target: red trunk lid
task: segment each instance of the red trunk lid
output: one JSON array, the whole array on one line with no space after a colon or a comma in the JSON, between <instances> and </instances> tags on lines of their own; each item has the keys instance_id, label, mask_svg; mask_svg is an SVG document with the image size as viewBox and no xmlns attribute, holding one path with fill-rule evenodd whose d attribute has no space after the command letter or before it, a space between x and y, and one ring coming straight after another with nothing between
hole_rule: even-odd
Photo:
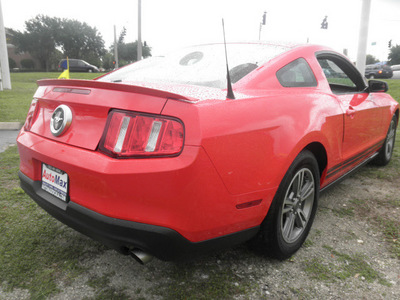
<instances>
[{"instance_id":1,"label":"red trunk lid","mask_svg":"<svg viewBox=\"0 0 400 300\"><path fill-rule=\"evenodd\" d=\"M123 84L81 80L42 80L38 82L39 87L34 96L38 101L38 107L36 116L30 131L36 134L52 140L91 150L95 150L100 140L104 130L108 114L110 110L115 108L124 110L149 113L154 114L160 114L168 98L188 100L193 100L180 95L152 89ZM50 128L50 121L53 113L57 107L62 104L66 105L72 110L72 121L70 126L66 132L57 137L52 134Z\"/></svg>"}]
</instances>

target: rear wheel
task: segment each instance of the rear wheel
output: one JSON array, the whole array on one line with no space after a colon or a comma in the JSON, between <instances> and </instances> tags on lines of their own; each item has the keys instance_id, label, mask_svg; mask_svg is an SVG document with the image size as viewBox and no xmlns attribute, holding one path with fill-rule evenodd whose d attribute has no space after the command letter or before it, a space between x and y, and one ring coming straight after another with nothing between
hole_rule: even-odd
<instances>
[{"instance_id":1,"label":"rear wheel","mask_svg":"<svg viewBox=\"0 0 400 300\"><path fill-rule=\"evenodd\" d=\"M391 159L393 152L395 142L396 132L397 123L397 119L396 115L394 115L390 123L386 138L385 139L384 143L378 155L373 162L375 164L381 166L387 165Z\"/></svg>"},{"instance_id":2,"label":"rear wheel","mask_svg":"<svg viewBox=\"0 0 400 300\"><path fill-rule=\"evenodd\" d=\"M266 248L267 252L274 257L281 259L287 258L294 254L303 244L308 234L313 222L315 216L319 194L319 171L318 164L313 154L306 150L300 153L294 161L284 177L275 196L269 212L261 227L262 242Z\"/></svg>"}]
</instances>

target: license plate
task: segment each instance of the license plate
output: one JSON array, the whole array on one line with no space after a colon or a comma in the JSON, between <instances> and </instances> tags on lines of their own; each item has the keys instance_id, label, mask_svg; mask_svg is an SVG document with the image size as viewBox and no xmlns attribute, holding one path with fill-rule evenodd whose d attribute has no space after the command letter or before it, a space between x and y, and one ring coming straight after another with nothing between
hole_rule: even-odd
<instances>
[{"instance_id":1,"label":"license plate","mask_svg":"<svg viewBox=\"0 0 400 300\"><path fill-rule=\"evenodd\" d=\"M67 197L68 185L68 177L67 173L63 171L49 165L42 164L42 184L41 188L49 193L62 200L66 201Z\"/></svg>"}]
</instances>

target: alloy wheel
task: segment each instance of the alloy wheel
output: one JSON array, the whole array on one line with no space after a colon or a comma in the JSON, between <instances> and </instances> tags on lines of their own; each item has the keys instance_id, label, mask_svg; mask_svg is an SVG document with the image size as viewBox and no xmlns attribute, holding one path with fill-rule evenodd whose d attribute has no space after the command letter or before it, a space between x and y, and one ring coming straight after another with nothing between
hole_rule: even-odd
<instances>
[{"instance_id":1,"label":"alloy wheel","mask_svg":"<svg viewBox=\"0 0 400 300\"><path fill-rule=\"evenodd\" d=\"M315 190L315 181L312 172L307 168L302 168L294 176L286 192L281 213L281 230L283 239L288 243L293 243L300 237L305 229L310 218L313 206Z\"/></svg>"},{"instance_id":2,"label":"alloy wheel","mask_svg":"<svg viewBox=\"0 0 400 300\"><path fill-rule=\"evenodd\" d=\"M396 126L395 122L392 118L386 140L385 148L385 152L386 158L388 161L391 157L393 150L394 142L395 138Z\"/></svg>"}]
</instances>

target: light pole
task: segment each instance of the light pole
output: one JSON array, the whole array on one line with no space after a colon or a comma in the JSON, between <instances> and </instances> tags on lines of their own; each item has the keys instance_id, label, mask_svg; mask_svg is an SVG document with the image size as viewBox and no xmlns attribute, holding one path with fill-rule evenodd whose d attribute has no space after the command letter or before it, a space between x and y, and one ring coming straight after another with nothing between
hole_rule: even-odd
<instances>
[{"instance_id":1,"label":"light pole","mask_svg":"<svg viewBox=\"0 0 400 300\"><path fill-rule=\"evenodd\" d=\"M1 0L0 1L0 90L5 89L11 89L11 82L9 68L8 56L6 38L5 30L4 26L2 9L1 4Z\"/></svg>"},{"instance_id":2,"label":"light pole","mask_svg":"<svg viewBox=\"0 0 400 300\"><path fill-rule=\"evenodd\" d=\"M363 74L365 73L366 59L367 42L368 38L369 20L370 12L371 0L363 0L361 15L360 27L359 36L358 49L356 65L359 71Z\"/></svg>"}]
</instances>

